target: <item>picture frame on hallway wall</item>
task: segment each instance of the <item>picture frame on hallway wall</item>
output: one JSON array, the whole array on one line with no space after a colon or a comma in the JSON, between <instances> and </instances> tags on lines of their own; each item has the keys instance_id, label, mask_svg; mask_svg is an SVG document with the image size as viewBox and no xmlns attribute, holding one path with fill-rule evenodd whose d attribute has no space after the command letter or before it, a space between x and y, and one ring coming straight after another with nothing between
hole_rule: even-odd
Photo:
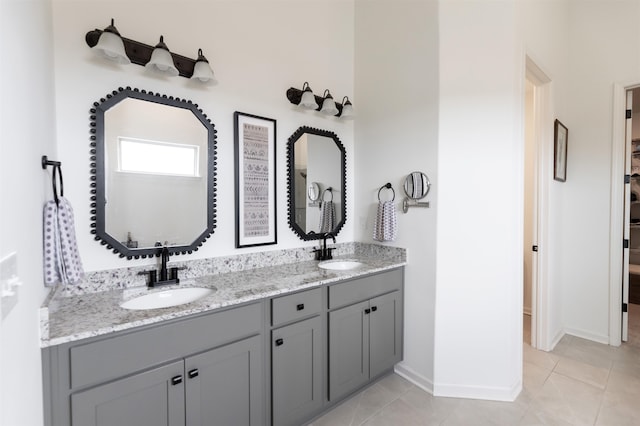
<instances>
[{"instance_id":1,"label":"picture frame on hallway wall","mask_svg":"<svg viewBox=\"0 0 640 426\"><path fill-rule=\"evenodd\" d=\"M554 123L554 180L562 182L566 182L567 166L568 128L556 119Z\"/></svg>"},{"instance_id":2,"label":"picture frame on hallway wall","mask_svg":"<svg viewBox=\"0 0 640 426\"><path fill-rule=\"evenodd\" d=\"M235 111L234 116L235 197L236 237L236 248L275 244L277 243L276 196L276 120Z\"/></svg>"}]
</instances>

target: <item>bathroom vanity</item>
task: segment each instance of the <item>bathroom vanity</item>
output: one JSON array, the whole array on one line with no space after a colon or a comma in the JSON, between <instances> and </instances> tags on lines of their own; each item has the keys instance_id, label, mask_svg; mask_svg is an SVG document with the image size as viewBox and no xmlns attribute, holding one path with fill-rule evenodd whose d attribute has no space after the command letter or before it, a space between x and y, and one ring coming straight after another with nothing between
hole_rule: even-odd
<instances>
[{"instance_id":1,"label":"bathroom vanity","mask_svg":"<svg viewBox=\"0 0 640 426\"><path fill-rule=\"evenodd\" d=\"M361 266L351 270L322 270L314 260L222 274L195 281L191 285L214 285L217 291L193 303L173 307L141 311L128 311L118 306L127 295L125 290L62 298L49 304L48 339L43 339L43 366L45 382L45 424L50 425L243 425L301 425L320 415L351 394L391 371L402 358L402 315L404 259L365 258Z\"/></svg>"}]
</instances>

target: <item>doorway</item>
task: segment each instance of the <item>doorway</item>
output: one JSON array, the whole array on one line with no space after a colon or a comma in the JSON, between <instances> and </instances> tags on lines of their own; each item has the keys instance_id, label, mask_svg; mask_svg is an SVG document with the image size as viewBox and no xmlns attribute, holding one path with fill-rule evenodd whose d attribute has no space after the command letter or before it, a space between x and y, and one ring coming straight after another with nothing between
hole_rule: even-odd
<instances>
[{"instance_id":1,"label":"doorway","mask_svg":"<svg viewBox=\"0 0 640 426\"><path fill-rule=\"evenodd\" d=\"M553 117L551 105L551 81L545 72L532 60L527 56L526 61L525 88L525 142L524 213L523 260L524 264L523 289L523 327L523 338L534 348L547 351L553 348L547 331L548 299L547 279L548 251L545 244L548 240L547 236L549 183L553 164L550 160L553 146Z\"/></svg>"},{"instance_id":2,"label":"doorway","mask_svg":"<svg viewBox=\"0 0 640 426\"><path fill-rule=\"evenodd\" d=\"M536 283L537 255L533 248L537 246L537 220L536 207L537 203L536 180L536 160L535 155L536 151L535 128L535 85L527 78L525 82L525 136L524 165L524 209L523 262L523 342L532 345L532 328L533 318L532 305L533 287Z\"/></svg>"}]
</instances>

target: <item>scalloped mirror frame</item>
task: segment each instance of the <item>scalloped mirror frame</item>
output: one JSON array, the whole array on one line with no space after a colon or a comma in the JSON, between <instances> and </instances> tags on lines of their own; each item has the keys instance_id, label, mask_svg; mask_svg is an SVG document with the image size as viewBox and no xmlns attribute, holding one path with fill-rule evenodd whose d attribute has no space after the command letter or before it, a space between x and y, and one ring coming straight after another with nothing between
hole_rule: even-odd
<instances>
[{"instance_id":1,"label":"scalloped mirror frame","mask_svg":"<svg viewBox=\"0 0 640 426\"><path fill-rule=\"evenodd\" d=\"M104 136L105 126L104 115L107 110L125 99L132 98L174 107L190 110L207 130L207 211L206 228L188 245L178 245L168 246L169 254L190 254L198 249L213 233L216 226L216 177L217 153L216 148L217 130L212 122L198 105L189 100L138 89L127 86L126 88L120 87L94 103L90 111L90 156L91 230L95 240L122 258L133 259L160 256L161 248L156 247L138 248L128 248L106 232L105 223L105 203L97 200L105 200L105 167Z\"/></svg>"},{"instance_id":2,"label":"scalloped mirror frame","mask_svg":"<svg viewBox=\"0 0 640 426\"><path fill-rule=\"evenodd\" d=\"M295 143L302 135L306 133L329 138L333 140L340 152L342 161L341 168L342 183L341 187L342 195L341 205L343 213L341 219L331 232L336 236L345 224L347 216L346 199L346 151L344 146L336 134L330 131L314 128L307 126L300 126L289 138L287 144L287 181L288 203L288 222L291 229L303 240L307 241L320 239L324 236L320 233L307 233L295 222L295 192L293 187L295 176L295 150L294 152Z\"/></svg>"}]
</instances>

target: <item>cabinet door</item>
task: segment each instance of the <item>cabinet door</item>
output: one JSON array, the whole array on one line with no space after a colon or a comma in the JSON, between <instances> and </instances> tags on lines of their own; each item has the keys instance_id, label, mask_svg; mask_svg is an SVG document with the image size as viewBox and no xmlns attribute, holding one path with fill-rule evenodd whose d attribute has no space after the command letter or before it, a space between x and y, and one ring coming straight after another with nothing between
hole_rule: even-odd
<instances>
[{"instance_id":1,"label":"cabinet door","mask_svg":"<svg viewBox=\"0 0 640 426\"><path fill-rule=\"evenodd\" d=\"M121 426L125 425L146 426L185 426L184 383L182 376L184 363L180 361L87 390L76 393L71 396L71 413L73 425L90 426Z\"/></svg>"},{"instance_id":2,"label":"cabinet door","mask_svg":"<svg viewBox=\"0 0 640 426\"><path fill-rule=\"evenodd\" d=\"M322 407L322 370L321 317L316 317L287 326L272 331L272 398L273 426L299 425L313 413Z\"/></svg>"},{"instance_id":3,"label":"cabinet door","mask_svg":"<svg viewBox=\"0 0 640 426\"><path fill-rule=\"evenodd\" d=\"M369 306L369 301L355 304L329 313L329 400L335 400L357 388L368 381L369 377L369 314L365 313Z\"/></svg>"},{"instance_id":4,"label":"cabinet door","mask_svg":"<svg viewBox=\"0 0 640 426\"><path fill-rule=\"evenodd\" d=\"M379 374L391 368L401 360L402 349L401 345L402 339L402 329L401 325L402 317L400 295L399 290L391 293L371 299L370 302L370 316L369 314L370 328L369 332L370 340L370 377L373 378Z\"/></svg>"},{"instance_id":5,"label":"cabinet door","mask_svg":"<svg viewBox=\"0 0 640 426\"><path fill-rule=\"evenodd\" d=\"M218 425L251 426L262 425L264 413L262 400L263 396L263 386L261 340L259 335L185 359L187 426L209 426Z\"/></svg>"}]
</instances>

